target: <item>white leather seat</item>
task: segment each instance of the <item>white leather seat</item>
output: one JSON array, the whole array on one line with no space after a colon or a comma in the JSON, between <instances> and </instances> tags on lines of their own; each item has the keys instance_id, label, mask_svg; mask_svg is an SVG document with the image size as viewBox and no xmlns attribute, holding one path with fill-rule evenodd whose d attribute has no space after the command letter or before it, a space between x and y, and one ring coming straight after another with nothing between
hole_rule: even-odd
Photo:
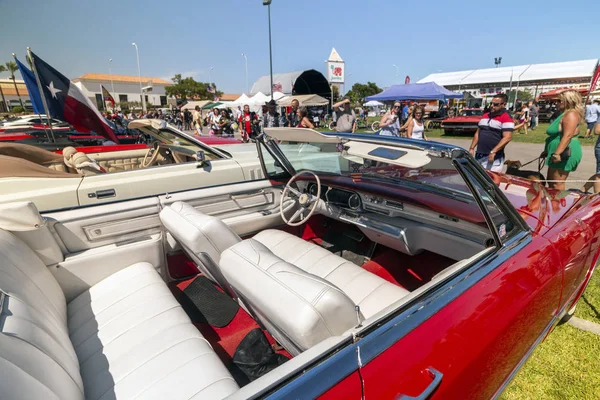
<instances>
[{"instance_id":1,"label":"white leather seat","mask_svg":"<svg viewBox=\"0 0 600 400\"><path fill-rule=\"evenodd\" d=\"M358 324L358 319L353 301L341 290L324 279L308 273L276 256L266 247L256 240L248 239L233 246L222 253L220 265L225 276L238 295L273 336L291 353L296 355L329 337L338 335Z\"/></svg>"},{"instance_id":2,"label":"white leather seat","mask_svg":"<svg viewBox=\"0 0 600 400\"><path fill-rule=\"evenodd\" d=\"M198 266L202 273L220 285L224 290L231 291L218 266L222 252L228 248L241 241L240 237L218 218L201 213L188 204L178 201L164 208L160 213L160 219L167 230L179 243L187 254Z\"/></svg>"},{"instance_id":3,"label":"white leather seat","mask_svg":"<svg viewBox=\"0 0 600 400\"><path fill-rule=\"evenodd\" d=\"M105 279L67 304L63 292L50 272L33 251L12 234L0 229L0 372L0 397L8 399L157 399L223 398L238 390L238 386L211 347L194 326L153 267L147 263L135 264Z\"/></svg>"},{"instance_id":4,"label":"white leather seat","mask_svg":"<svg viewBox=\"0 0 600 400\"><path fill-rule=\"evenodd\" d=\"M356 305L360 306L360 311L365 318L369 318L378 312L410 293L406 290L336 255L321 247L285 232L277 230L264 230L252 238L261 243L280 258L309 273L324 279L342 290Z\"/></svg>"}]
</instances>

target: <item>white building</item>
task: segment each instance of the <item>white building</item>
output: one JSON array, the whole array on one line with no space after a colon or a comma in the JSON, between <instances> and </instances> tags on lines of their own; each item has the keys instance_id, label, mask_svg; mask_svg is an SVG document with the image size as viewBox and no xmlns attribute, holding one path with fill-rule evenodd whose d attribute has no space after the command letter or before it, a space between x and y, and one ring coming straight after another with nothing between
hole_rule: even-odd
<instances>
[{"instance_id":1,"label":"white building","mask_svg":"<svg viewBox=\"0 0 600 400\"><path fill-rule=\"evenodd\" d=\"M105 87L113 97L117 103L126 102L141 102L140 87L140 78L136 76L113 75L94 73L88 73L72 80L83 92L87 96L101 109L104 107L101 92L101 85ZM169 100L165 92L165 87L173 84L161 78L141 77L142 88L152 87L150 91L145 91L146 104L154 106L160 106L167 107Z\"/></svg>"},{"instance_id":2,"label":"white building","mask_svg":"<svg viewBox=\"0 0 600 400\"><path fill-rule=\"evenodd\" d=\"M475 97L485 98L497 93L507 91L511 86L512 80L512 89L529 90L536 97L543 93L557 88L568 87L580 88L589 86L591 79L598 64L598 59L590 60L524 65L509 67L505 67L438 73L431 74L418 81L418 83L434 82L445 87L450 90L460 92L465 92Z\"/></svg>"}]
</instances>

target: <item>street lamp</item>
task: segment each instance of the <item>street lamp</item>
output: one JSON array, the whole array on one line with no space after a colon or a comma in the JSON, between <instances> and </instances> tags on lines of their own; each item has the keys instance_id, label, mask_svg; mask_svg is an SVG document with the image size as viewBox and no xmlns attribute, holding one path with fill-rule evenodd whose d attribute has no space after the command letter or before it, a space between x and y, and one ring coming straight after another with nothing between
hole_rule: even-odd
<instances>
[{"instance_id":1,"label":"street lamp","mask_svg":"<svg viewBox=\"0 0 600 400\"><path fill-rule=\"evenodd\" d=\"M351 72L349 73L348 74L348 81L351 89L350 90L352 89L352 82L350 78L351 78L352 74ZM349 92L345 90L345 93Z\"/></svg>"},{"instance_id":2,"label":"street lamp","mask_svg":"<svg viewBox=\"0 0 600 400\"><path fill-rule=\"evenodd\" d=\"M209 76L209 86L212 86L212 84L211 71L215 70L214 69L214 67L210 67L208 72Z\"/></svg>"},{"instance_id":3,"label":"street lamp","mask_svg":"<svg viewBox=\"0 0 600 400\"><path fill-rule=\"evenodd\" d=\"M271 101L273 101L273 77L272 58L272 54L271 33L271 20L270 16L271 16L270 10L271 0L263 0L263 5L266 5L268 8L268 16L269 38L269 42L270 64L270 71L271 97Z\"/></svg>"},{"instance_id":4,"label":"street lamp","mask_svg":"<svg viewBox=\"0 0 600 400\"><path fill-rule=\"evenodd\" d=\"M497 68L501 64L502 58L503 57L495 57L494 60L496 67Z\"/></svg>"},{"instance_id":5,"label":"street lamp","mask_svg":"<svg viewBox=\"0 0 600 400\"><path fill-rule=\"evenodd\" d=\"M396 64L391 65L396 69L396 78L395 82L397 83L398 79L399 71L398 73L398 68Z\"/></svg>"},{"instance_id":6,"label":"street lamp","mask_svg":"<svg viewBox=\"0 0 600 400\"><path fill-rule=\"evenodd\" d=\"M111 68L112 58L110 58L108 63L109 75L111 83L111 88L113 96L114 94L114 86L112 77Z\"/></svg>"},{"instance_id":7,"label":"street lamp","mask_svg":"<svg viewBox=\"0 0 600 400\"><path fill-rule=\"evenodd\" d=\"M144 96L142 87L141 74L140 64L139 57L139 52L137 44L134 41L131 45L135 47L138 67L138 73L140 89L142 104L142 110L145 115L146 112L146 104Z\"/></svg>"},{"instance_id":8,"label":"street lamp","mask_svg":"<svg viewBox=\"0 0 600 400\"><path fill-rule=\"evenodd\" d=\"M244 57L245 61L245 68L246 86L246 93L249 93L248 86L248 64L247 55L244 53L240 54Z\"/></svg>"}]
</instances>

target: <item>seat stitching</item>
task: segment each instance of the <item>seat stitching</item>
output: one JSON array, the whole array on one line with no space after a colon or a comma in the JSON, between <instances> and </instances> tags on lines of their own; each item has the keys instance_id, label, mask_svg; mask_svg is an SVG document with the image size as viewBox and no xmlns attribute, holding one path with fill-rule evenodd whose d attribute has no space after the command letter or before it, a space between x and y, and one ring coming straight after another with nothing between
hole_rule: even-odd
<instances>
[{"instance_id":1,"label":"seat stitching","mask_svg":"<svg viewBox=\"0 0 600 400\"><path fill-rule=\"evenodd\" d=\"M193 361L206 355L214 355L214 352L210 351L197 355L191 359L187 361L165 375L158 379L153 381L152 384L144 388L137 394L131 399L137 398L157 383L163 380L170 375ZM115 382L115 386L119 381L120 382L135 371L131 371L130 373L125 376L117 382ZM143 364L135 368L138 369L153 359L154 357ZM109 389L98 399L101 400L105 396L110 389Z\"/></svg>"},{"instance_id":2,"label":"seat stitching","mask_svg":"<svg viewBox=\"0 0 600 400\"><path fill-rule=\"evenodd\" d=\"M356 272L358 273L353 277L349 281L345 283L344 287L348 287L353 281L357 279L357 278L365 273L370 274L368 271L364 270L361 269L361 270ZM358 268L360 269L360 267Z\"/></svg>"},{"instance_id":3,"label":"seat stitching","mask_svg":"<svg viewBox=\"0 0 600 400\"><path fill-rule=\"evenodd\" d=\"M211 245L216 252L220 254L221 252L220 250L212 240L209 235L207 235L204 229L204 227L202 227L198 224L191 218L185 218L189 216L187 215L189 214L183 214L175 213L185 222L189 223L199 231L206 239ZM210 220L205 223L212 222L211 220ZM198 215L196 214L192 214L192 216ZM171 233L173 233L172 230Z\"/></svg>"},{"instance_id":4,"label":"seat stitching","mask_svg":"<svg viewBox=\"0 0 600 400\"><path fill-rule=\"evenodd\" d=\"M356 303L359 305L368 297L375 292L375 290L379 289L379 288L387 283L388 282L383 282L378 285L378 286L374 288L365 296L359 301Z\"/></svg>"},{"instance_id":5,"label":"seat stitching","mask_svg":"<svg viewBox=\"0 0 600 400\"><path fill-rule=\"evenodd\" d=\"M38 379L26 371L18 365L13 362L8 360L8 359L3 358L6 362L12 365L21 371L28 376L30 376L33 380L37 382L42 386L46 388L52 393L56 396L56 399L60 399L60 398L57 393L56 393L49 387L43 383ZM83 395L83 391L81 391L82 393Z\"/></svg>"},{"instance_id":6,"label":"seat stitching","mask_svg":"<svg viewBox=\"0 0 600 400\"><path fill-rule=\"evenodd\" d=\"M123 297L119 299L115 302L109 304L101 310L91 310L91 308L84 308L84 306L78 308L74 313L69 316L69 320L73 319L79 312L85 310L85 309L93 311L93 317L98 315L107 309L117 304L123 300L136 293L150 286L160 284L161 286L165 284L162 282L154 282L147 285L141 287L137 289L132 292L128 293ZM99 298L91 300L87 305L90 305L93 301L97 302L101 299ZM84 320L84 323L88 321L94 317ZM102 297L108 297L107 295Z\"/></svg>"},{"instance_id":7,"label":"seat stitching","mask_svg":"<svg viewBox=\"0 0 600 400\"><path fill-rule=\"evenodd\" d=\"M151 316L141 321L137 324L131 327L119 335L121 335L129 331L132 329L151 319L156 317L169 311L176 308L181 307L180 305L176 305L163 311L157 314ZM76 353L78 348L79 348L86 342L95 336L97 336L95 334L100 332L100 330L96 330L92 335L86 338L75 347ZM102 325L106 327L106 324Z\"/></svg>"},{"instance_id":8,"label":"seat stitching","mask_svg":"<svg viewBox=\"0 0 600 400\"><path fill-rule=\"evenodd\" d=\"M102 344L101 348L100 348L89 356L89 357L84 360L79 360L80 366L82 366L99 352L104 350L110 344L122 336L124 334L120 334L112 340L106 343ZM145 343L150 340L170 329L177 326L184 325L189 325L189 322L185 321L186 322L181 322L167 327L156 332L153 335L146 338L143 343ZM134 349L131 349L111 362L116 362L120 360L124 356L130 353ZM143 342L136 342L135 345L137 346ZM210 345L206 339L202 338L203 339Z\"/></svg>"},{"instance_id":9,"label":"seat stitching","mask_svg":"<svg viewBox=\"0 0 600 400\"><path fill-rule=\"evenodd\" d=\"M115 292L119 292L119 289L127 284L129 282L120 282L115 289L113 288L99 295L94 300L91 296L90 288L67 304L67 314L71 310L73 310L68 317L73 315L82 308L91 303L95 300L105 297L110 297L111 294ZM74 302L81 296L86 293L90 293L89 301L82 304L78 307L70 306ZM139 279L143 275L147 274L156 275L155 271L144 271L137 275L131 276L133 277L128 277L128 281L130 280ZM152 282L148 285L152 284L164 282L162 280L158 282ZM104 280L95 285L103 285Z\"/></svg>"},{"instance_id":10,"label":"seat stitching","mask_svg":"<svg viewBox=\"0 0 600 400\"><path fill-rule=\"evenodd\" d=\"M325 279L330 275L337 271L337 269L341 267L343 265L347 263L348 261L342 259L339 264L323 277L323 279ZM359 273L363 272L361 271L357 272Z\"/></svg>"},{"instance_id":11,"label":"seat stitching","mask_svg":"<svg viewBox=\"0 0 600 400\"><path fill-rule=\"evenodd\" d=\"M263 274L271 276L275 280L283 287L293 294L302 301L309 304L309 305L313 310L319 317L321 321L325 324L325 326L331 335L333 334L325 322L323 317L319 311L315 309L315 307L298 293L280 280L276 275L264 270L256 265L253 265L256 270L263 272ZM243 255L238 252L237 249L229 249L251 264L255 264L250 260ZM283 260L279 261L286 264L291 264Z\"/></svg>"},{"instance_id":12,"label":"seat stitching","mask_svg":"<svg viewBox=\"0 0 600 400\"><path fill-rule=\"evenodd\" d=\"M29 342L17 335L8 335L4 333L4 335L12 337L17 339L32 347L36 348L40 353L44 355L51 360L60 367L73 382L80 390L83 395L84 390L73 378L69 372L64 368L62 364L48 354L33 343ZM7 360L7 361L21 369L23 369L12 362ZM27 374L31 376L35 379L39 381L39 380L23 370Z\"/></svg>"},{"instance_id":13,"label":"seat stitching","mask_svg":"<svg viewBox=\"0 0 600 400\"><path fill-rule=\"evenodd\" d=\"M219 379L211 383L198 391L190 396L187 400L191 399L200 393L220 382L222 381L229 380L233 381L235 382L233 378L231 377L226 377Z\"/></svg>"}]
</instances>

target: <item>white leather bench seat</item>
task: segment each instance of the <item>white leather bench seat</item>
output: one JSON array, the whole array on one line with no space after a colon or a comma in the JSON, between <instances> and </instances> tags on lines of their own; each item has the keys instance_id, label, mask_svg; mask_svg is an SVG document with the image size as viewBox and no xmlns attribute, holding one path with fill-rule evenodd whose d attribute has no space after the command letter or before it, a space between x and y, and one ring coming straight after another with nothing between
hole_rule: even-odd
<instances>
[{"instance_id":1,"label":"white leather bench seat","mask_svg":"<svg viewBox=\"0 0 600 400\"><path fill-rule=\"evenodd\" d=\"M2 398L45 399L210 399L221 399L238 390L238 386L209 344L194 326L152 265L145 263L138 263L124 269L100 282L67 304L61 289L51 273L36 255L22 242L11 234L0 230L0 284L1 294L0 339L0 393Z\"/></svg>"},{"instance_id":2,"label":"white leather bench seat","mask_svg":"<svg viewBox=\"0 0 600 400\"><path fill-rule=\"evenodd\" d=\"M369 318L378 312L410 293L410 292L342 258L319 246L282 231L276 230L264 230L252 238L261 243L277 256L286 261L309 273L324 279L341 289L355 304L360 306L360 311L365 318Z\"/></svg>"}]
</instances>

